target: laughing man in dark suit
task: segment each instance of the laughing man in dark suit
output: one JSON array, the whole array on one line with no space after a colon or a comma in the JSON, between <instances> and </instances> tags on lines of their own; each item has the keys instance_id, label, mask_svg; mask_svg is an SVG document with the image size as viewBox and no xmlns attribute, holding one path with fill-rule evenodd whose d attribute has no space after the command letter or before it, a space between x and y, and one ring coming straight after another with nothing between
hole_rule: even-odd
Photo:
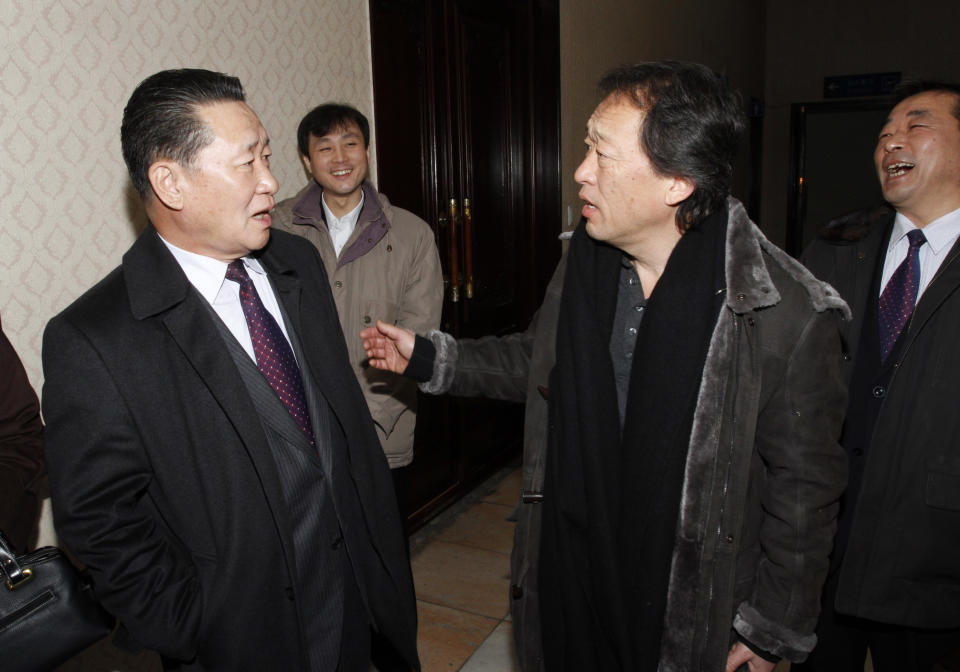
<instances>
[{"instance_id":1,"label":"laughing man in dark suit","mask_svg":"<svg viewBox=\"0 0 960 672\"><path fill-rule=\"evenodd\" d=\"M390 640L411 668L419 668L415 645L416 616L411 577L387 465L351 367L322 263L308 242L269 229L277 184L269 168L269 139L236 78L201 70L163 71L141 82L126 104L121 132L124 159L151 221L115 270L49 323L44 338L44 414L48 424L47 454L56 522L60 536L91 570L99 597L137 644L159 651L170 670L368 670L371 626Z\"/></svg>"},{"instance_id":2,"label":"laughing man in dark suit","mask_svg":"<svg viewBox=\"0 0 960 672\"><path fill-rule=\"evenodd\" d=\"M831 222L805 252L805 262L815 274L832 284L849 303L854 319L844 325L845 376L849 382L849 403L842 439L850 464L850 482L841 504L838 532L825 587L816 648L804 672L841 672L862 668L869 646L876 671L914 672L958 668L960 641L960 418L957 412L956 387L960 369L960 241L960 85L930 82L903 86L878 138L873 160L887 204L874 210L855 213Z\"/></svg>"}]
</instances>

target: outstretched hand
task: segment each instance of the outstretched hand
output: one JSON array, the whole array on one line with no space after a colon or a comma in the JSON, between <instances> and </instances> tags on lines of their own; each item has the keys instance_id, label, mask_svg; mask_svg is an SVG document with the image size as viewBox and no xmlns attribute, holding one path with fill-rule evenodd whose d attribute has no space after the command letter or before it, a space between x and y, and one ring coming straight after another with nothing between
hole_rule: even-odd
<instances>
[{"instance_id":1,"label":"outstretched hand","mask_svg":"<svg viewBox=\"0 0 960 672\"><path fill-rule=\"evenodd\" d=\"M370 367L391 371L401 375L406 369L412 355L416 335L410 330L388 324L377 319L376 326L363 329L360 334Z\"/></svg>"}]
</instances>

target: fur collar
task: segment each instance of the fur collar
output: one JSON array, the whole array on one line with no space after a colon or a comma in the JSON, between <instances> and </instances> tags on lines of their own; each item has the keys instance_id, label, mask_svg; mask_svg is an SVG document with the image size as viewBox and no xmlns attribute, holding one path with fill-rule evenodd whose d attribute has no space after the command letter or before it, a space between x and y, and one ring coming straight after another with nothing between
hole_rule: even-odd
<instances>
[{"instance_id":1,"label":"fur collar","mask_svg":"<svg viewBox=\"0 0 960 672\"><path fill-rule=\"evenodd\" d=\"M727 307L738 315L775 305L782 299L773 282L768 267L769 262L775 264L807 290L813 308L818 312L831 309L840 311L846 320L851 319L850 309L836 291L828 284L817 279L798 261L771 243L749 218L742 203L731 197L728 201L729 219L726 246Z\"/></svg>"},{"instance_id":2,"label":"fur collar","mask_svg":"<svg viewBox=\"0 0 960 672\"><path fill-rule=\"evenodd\" d=\"M887 202L875 207L853 211L831 221L818 230L817 237L823 240L834 243L854 243L864 239L876 228L886 226L897 213Z\"/></svg>"}]
</instances>

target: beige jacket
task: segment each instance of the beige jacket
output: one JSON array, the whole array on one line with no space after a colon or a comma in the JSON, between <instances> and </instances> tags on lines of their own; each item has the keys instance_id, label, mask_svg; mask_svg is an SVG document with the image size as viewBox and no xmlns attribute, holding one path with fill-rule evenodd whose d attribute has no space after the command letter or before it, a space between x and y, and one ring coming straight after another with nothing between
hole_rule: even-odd
<instances>
[{"instance_id":1,"label":"beige jacket","mask_svg":"<svg viewBox=\"0 0 960 672\"><path fill-rule=\"evenodd\" d=\"M426 222L408 211L394 206L368 182L363 182L364 206L354 231L337 259L323 215L321 200L322 189L314 180L295 196L279 203L273 213L273 227L308 239L319 252L327 271L352 365L359 381L374 421L379 438L391 468L403 467L412 461L416 412L417 391L415 382L368 367L358 332L380 320L422 333L440 327L443 293L443 285L440 262L432 231Z\"/></svg>"}]
</instances>

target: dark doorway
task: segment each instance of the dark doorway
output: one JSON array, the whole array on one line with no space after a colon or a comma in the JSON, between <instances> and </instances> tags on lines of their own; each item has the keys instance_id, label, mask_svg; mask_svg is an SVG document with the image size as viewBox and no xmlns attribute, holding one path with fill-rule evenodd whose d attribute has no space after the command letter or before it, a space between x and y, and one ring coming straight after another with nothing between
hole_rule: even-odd
<instances>
[{"instance_id":1,"label":"dark doorway","mask_svg":"<svg viewBox=\"0 0 960 672\"><path fill-rule=\"evenodd\" d=\"M542 296L561 249L556 237L561 229L559 119L559 26L557 0L370 0L378 184L393 202L420 215L434 227L443 265L446 290L442 328L460 338L499 335L525 329ZM410 469L410 522L413 529L499 467L520 449L522 408L513 403L421 397L414 461Z\"/></svg>"},{"instance_id":2,"label":"dark doorway","mask_svg":"<svg viewBox=\"0 0 960 672\"><path fill-rule=\"evenodd\" d=\"M851 101L793 104L791 114L791 174L786 251L797 257L815 236L818 229L831 220L851 211L881 203L882 196L872 159L878 134L890 107L886 100L857 100Z\"/></svg>"}]
</instances>

